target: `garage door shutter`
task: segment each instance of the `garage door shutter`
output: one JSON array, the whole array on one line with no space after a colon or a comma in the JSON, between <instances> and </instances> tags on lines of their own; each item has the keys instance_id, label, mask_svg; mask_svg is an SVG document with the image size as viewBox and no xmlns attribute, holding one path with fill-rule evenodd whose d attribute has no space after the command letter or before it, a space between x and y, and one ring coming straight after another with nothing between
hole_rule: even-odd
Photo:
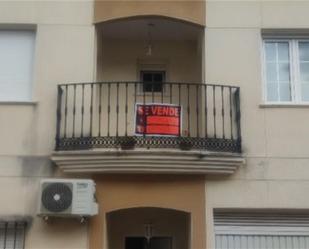
<instances>
[{"instance_id":1,"label":"garage door shutter","mask_svg":"<svg viewBox=\"0 0 309 249\"><path fill-rule=\"evenodd\" d=\"M281 248L288 249L309 249L309 214L296 214L256 213L215 212L214 216L216 249L277 249Z\"/></svg>"}]
</instances>

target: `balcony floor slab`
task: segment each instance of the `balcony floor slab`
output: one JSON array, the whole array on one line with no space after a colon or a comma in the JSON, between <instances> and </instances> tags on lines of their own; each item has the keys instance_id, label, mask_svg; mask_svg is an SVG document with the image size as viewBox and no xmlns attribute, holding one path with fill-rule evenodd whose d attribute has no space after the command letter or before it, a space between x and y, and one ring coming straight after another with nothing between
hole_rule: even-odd
<instances>
[{"instance_id":1,"label":"balcony floor slab","mask_svg":"<svg viewBox=\"0 0 309 249\"><path fill-rule=\"evenodd\" d=\"M192 151L170 150L154 149L150 150L146 149L124 150L118 149L96 149L84 151L60 151L54 152L51 158L54 163L65 173L96 173L100 174L104 173L137 174L204 174L227 175L233 174L239 166L245 163L245 159L241 154L231 153L221 153L202 151Z\"/></svg>"}]
</instances>

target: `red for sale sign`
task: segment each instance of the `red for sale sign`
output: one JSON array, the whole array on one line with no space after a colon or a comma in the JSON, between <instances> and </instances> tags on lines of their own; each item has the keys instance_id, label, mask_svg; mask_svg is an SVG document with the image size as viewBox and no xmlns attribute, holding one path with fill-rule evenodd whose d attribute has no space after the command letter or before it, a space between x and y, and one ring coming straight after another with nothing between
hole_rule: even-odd
<instances>
[{"instance_id":1,"label":"red for sale sign","mask_svg":"<svg viewBox=\"0 0 309 249\"><path fill-rule=\"evenodd\" d=\"M181 133L181 106L174 105L170 104L136 104L136 124L135 131L136 135L158 135L175 136L179 136Z\"/></svg>"}]
</instances>

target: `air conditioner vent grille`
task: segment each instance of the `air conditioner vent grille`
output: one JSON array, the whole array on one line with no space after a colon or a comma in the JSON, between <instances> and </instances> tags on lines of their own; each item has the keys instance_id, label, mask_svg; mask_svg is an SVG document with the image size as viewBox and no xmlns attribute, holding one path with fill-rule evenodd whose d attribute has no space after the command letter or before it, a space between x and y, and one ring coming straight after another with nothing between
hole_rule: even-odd
<instances>
[{"instance_id":1,"label":"air conditioner vent grille","mask_svg":"<svg viewBox=\"0 0 309 249\"><path fill-rule=\"evenodd\" d=\"M73 194L72 193L72 186L68 186L71 184L65 183L52 183L47 185L46 185L42 192L42 196L41 200L43 205L48 211L57 213L62 212L71 207L72 203Z\"/></svg>"}]
</instances>

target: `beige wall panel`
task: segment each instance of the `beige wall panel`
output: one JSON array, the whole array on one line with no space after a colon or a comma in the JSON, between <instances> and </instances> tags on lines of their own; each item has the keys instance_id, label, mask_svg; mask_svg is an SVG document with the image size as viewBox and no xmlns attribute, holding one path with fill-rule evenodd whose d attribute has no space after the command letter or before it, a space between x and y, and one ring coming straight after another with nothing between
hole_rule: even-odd
<instances>
[{"instance_id":1,"label":"beige wall panel","mask_svg":"<svg viewBox=\"0 0 309 249\"><path fill-rule=\"evenodd\" d=\"M308 145L309 137L308 127L309 125L309 119L306 117L308 112L308 108L271 108L265 110L266 123L267 141L267 152L269 156L290 158L288 157L309 157Z\"/></svg>"},{"instance_id":2,"label":"beige wall panel","mask_svg":"<svg viewBox=\"0 0 309 249\"><path fill-rule=\"evenodd\" d=\"M93 2L84 0L74 1L15 1L5 0L0 2L0 23L13 23L28 24L26 23L35 24L75 24L79 25L92 23L93 7Z\"/></svg>"},{"instance_id":3,"label":"beige wall panel","mask_svg":"<svg viewBox=\"0 0 309 249\"><path fill-rule=\"evenodd\" d=\"M27 201L25 203L24 214L29 217L35 218L38 211L38 204L40 200L39 192L40 190L40 180L42 179L42 175L41 177L30 177L26 178L27 182L27 187L26 185L24 192L25 190L24 196L25 194L25 198ZM48 176L46 177L52 177L50 176L52 175Z\"/></svg>"},{"instance_id":4,"label":"beige wall panel","mask_svg":"<svg viewBox=\"0 0 309 249\"><path fill-rule=\"evenodd\" d=\"M205 247L205 186L203 177L187 176L146 176L141 175L137 176L96 176L96 185L97 189L96 194L100 208L99 215L95 217L91 220L90 231L90 249L102 248L106 243L104 236L105 216L108 212L121 209L137 207L155 207L175 209L188 212L191 214L192 237L191 248L201 249Z\"/></svg>"},{"instance_id":5,"label":"beige wall panel","mask_svg":"<svg viewBox=\"0 0 309 249\"><path fill-rule=\"evenodd\" d=\"M25 155L33 153L35 148L35 130L37 126L35 117L37 109L37 106L33 105L5 105L0 105L0 121L1 125L0 134L1 139L0 142L0 155Z\"/></svg>"},{"instance_id":6,"label":"beige wall panel","mask_svg":"<svg viewBox=\"0 0 309 249\"><path fill-rule=\"evenodd\" d=\"M6 177L21 176L23 171L23 162L22 157L18 157L13 155L14 156L0 156L0 177Z\"/></svg>"},{"instance_id":7,"label":"beige wall panel","mask_svg":"<svg viewBox=\"0 0 309 249\"><path fill-rule=\"evenodd\" d=\"M282 180L293 181L299 180L302 181L309 181L309 170L308 166L309 160L308 158L296 158L298 159L292 157L288 158L270 157L269 158L263 157L246 157L246 164L242 165L237 172L224 180L234 181L235 180L248 180L246 181L255 180L264 180L266 181L277 180L284 181ZM206 176L206 179L213 180L214 178L210 176Z\"/></svg>"},{"instance_id":8,"label":"beige wall panel","mask_svg":"<svg viewBox=\"0 0 309 249\"><path fill-rule=\"evenodd\" d=\"M28 199L26 194L29 186L29 178L15 177L0 177L0 191L1 201L0 216L3 217L17 216L21 216L25 215L26 205L29 205Z\"/></svg>"},{"instance_id":9,"label":"beige wall panel","mask_svg":"<svg viewBox=\"0 0 309 249\"><path fill-rule=\"evenodd\" d=\"M12 177L16 176L25 177L34 177L49 176L53 173L53 169L51 166L51 162L49 156L43 157L27 156L29 155L23 156L18 156L14 155L10 156L4 155L0 157L0 177Z\"/></svg>"},{"instance_id":10,"label":"beige wall panel","mask_svg":"<svg viewBox=\"0 0 309 249\"><path fill-rule=\"evenodd\" d=\"M60 26L42 25L38 27L35 70L34 99L38 101L38 105L36 113L37 117L36 123L37 125L36 133L37 139L37 148L36 153L41 154L49 154L54 148L54 140L56 129L56 110L57 84L72 82L90 82L94 80L94 26Z\"/></svg>"},{"instance_id":11,"label":"beige wall panel","mask_svg":"<svg viewBox=\"0 0 309 249\"><path fill-rule=\"evenodd\" d=\"M144 69L147 65L150 69L152 64L156 69L156 66L161 65L167 70L167 81L178 82L200 82L200 78L197 53L197 44L192 41L153 41L153 56L150 57L145 55L146 50L144 41L138 41L104 40L102 46L102 54L103 62L100 62L97 71L99 76L99 80L110 81L139 81L139 70L142 70L139 66L144 64Z\"/></svg>"},{"instance_id":12,"label":"beige wall panel","mask_svg":"<svg viewBox=\"0 0 309 249\"><path fill-rule=\"evenodd\" d=\"M306 194L309 190L309 180L304 181L300 180L293 181L280 180L274 181L269 182L268 187L269 185L268 199L271 204L267 204L278 208L287 208L294 209L299 208L304 209L308 209L309 203L308 198L306 198Z\"/></svg>"},{"instance_id":13,"label":"beige wall panel","mask_svg":"<svg viewBox=\"0 0 309 249\"><path fill-rule=\"evenodd\" d=\"M13 178L1 177L0 180L0 186L1 188L0 193L1 199L2 197L1 204L0 215L3 217L13 216L17 215L21 216L24 215L25 205L26 201L25 196L25 192L24 188L26 184L27 180L28 179L22 178ZM10 190L9 196L7 192L9 188Z\"/></svg>"},{"instance_id":14,"label":"beige wall panel","mask_svg":"<svg viewBox=\"0 0 309 249\"><path fill-rule=\"evenodd\" d=\"M206 2L206 19L207 27L225 27L223 28L234 27L244 28L253 27L259 27L261 24L260 1L216 1L212 0Z\"/></svg>"},{"instance_id":15,"label":"beige wall panel","mask_svg":"<svg viewBox=\"0 0 309 249\"><path fill-rule=\"evenodd\" d=\"M216 208L283 208L306 209L309 204L308 198L304 198L305 193L307 193L309 188L309 180L308 178L300 180L289 180L288 175L286 179L280 178L282 179L243 179L212 181L207 181L206 184L207 208L211 209ZM278 171L281 171L278 166Z\"/></svg>"},{"instance_id":16,"label":"beige wall panel","mask_svg":"<svg viewBox=\"0 0 309 249\"><path fill-rule=\"evenodd\" d=\"M40 218L36 217L31 225L26 237L26 243L25 248L32 249L68 249L84 249L88 248L87 231L88 223L81 224L78 219L52 219L47 222L44 221Z\"/></svg>"},{"instance_id":17,"label":"beige wall panel","mask_svg":"<svg viewBox=\"0 0 309 249\"><path fill-rule=\"evenodd\" d=\"M265 169L265 174L266 178L271 179L290 180L301 181L299 182L305 181L309 181L309 170L308 166L309 164L309 160L307 157L301 158L297 158L290 157L292 158L271 158L267 161L262 161L261 164L264 165Z\"/></svg>"},{"instance_id":18,"label":"beige wall panel","mask_svg":"<svg viewBox=\"0 0 309 249\"><path fill-rule=\"evenodd\" d=\"M309 18L307 14L307 10L309 7L309 2L304 0L300 1L294 1L292 0L286 1L221 1L211 0L213 1L207 1L206 6L206 19L207 27L234 27L245 28L252 27L275 28L307 28L308 26Z\"/></svg>"},{"instance_id":19,"label":"beige wall panel","mask_svg":"<svg viewBox=\"0 0 309 249\"><path fill-rule=\"evenodd\" d=\"M261 208L270 206L268 195L269 191L268 186L268 182L265 180L233 180L222 179L224 180L206 181L206 187L207 203L207 207L218 208L222 207L231 208Z\"/></svg>"},{"instance_id":20,"label":"beige wall panel","mask_svg":"<svg viewBox=\"0 0 309 249\"><path fill-rule=\"evenodd\" d=\"M268 178L268 171L270 166L271 160L270 158L256 157L246 157L246 163L241 166L235 173L226 179L224 180L245 180L243 179L250 180L264 180ZM211 180L212 180L211 176L207 177ZM287 176L282 176L285 177Z\"/></svg>"},{"instance_id":21,"label":"beige wall panel","mask_svg":"<svg viewBox=\"0 0 309 249\"><path fill-rule=\"evenodd\" d=\"M169 1L171 0L155 1L151 0L145 1L120 1L116 0L108 1L102 0L104 1L96 1L94 11L94 19L95 23L121 18L136 16L155 15L163 16L180 19L201 25L205 26L205 1L194 0L192 1L185 0L179 1Z\"/></svg>"},{"instance_id":22,"label":"beige wall panel","mask_svg":"<svg viewBox=\"0 0 309 249\"><path fill-rule=\"evenodd\" d=\"M308 12L309 6L309 2L305 0L297 1L289 0L291 1L261 1L262 27L269 28L308 28L309 19Z\"/></svg>"},{"instance_id":23,"label":"beige wall panel","mask_svg":"<svg viewBox=\"0 0 309 249\"><path fill-rule=\"evenodd\" d=\"M214 29L210 28L206 30L205 41L206 53L205 51L206 71L206 82L216 84L227 84L240 86L241 108L242 141L244 153L249 156L261 156L265 155L266 151L265 123L264 110L258 108L262 98L260 51L260 47L259 30L253 29Z\"/></svg>"},{"instance_id":24,"label":"beige wall panel","mask_svg":"<svg viewBox=\"0 0 309 249\"><path fill-rule=\"evenodd\" d=\"M309 204L308 198L304 198L304 193L307 193L309 189L309 180L302 181L296 180L292 181L272 179L274 180L244 180L222 181L209 181L206 183L207 207L216 208L293 208L306 209Z\"/></svg>"}]
</instances>

